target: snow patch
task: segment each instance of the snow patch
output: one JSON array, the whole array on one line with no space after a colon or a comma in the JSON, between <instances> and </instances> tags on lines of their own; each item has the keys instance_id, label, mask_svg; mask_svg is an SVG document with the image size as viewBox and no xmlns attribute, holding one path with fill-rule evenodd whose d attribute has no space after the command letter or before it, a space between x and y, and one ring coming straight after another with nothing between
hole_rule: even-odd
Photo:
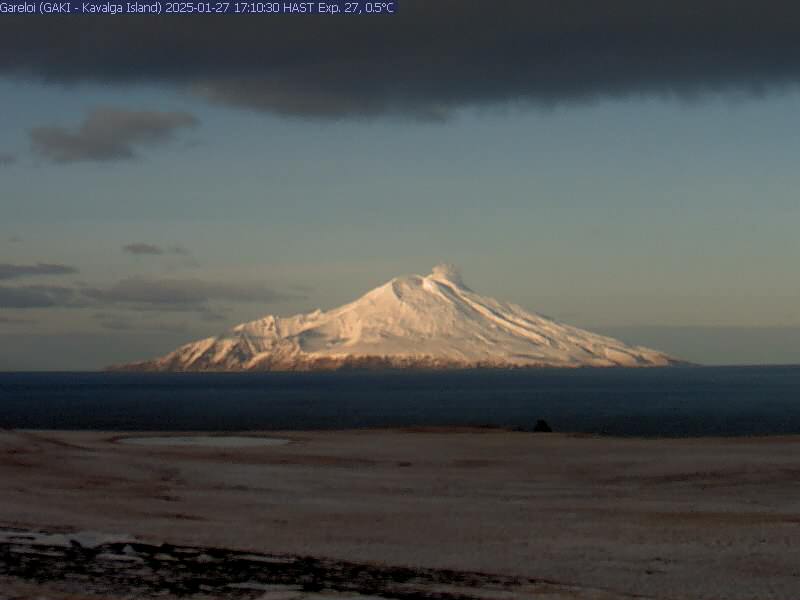
<instances>
[{"instance_id":1,"label":"snow patch","mask_svg":"<svg viewBox=\"0 0 800 600\"><path fill-rule=\"evenodd\" d=\"M282 446L291 443L289 439L248 436L159 436L157 437L128 437L119 439L118 443L130 445L155 446L192 446L241 448L250 447Z\"/></svg>"}]
</instances>

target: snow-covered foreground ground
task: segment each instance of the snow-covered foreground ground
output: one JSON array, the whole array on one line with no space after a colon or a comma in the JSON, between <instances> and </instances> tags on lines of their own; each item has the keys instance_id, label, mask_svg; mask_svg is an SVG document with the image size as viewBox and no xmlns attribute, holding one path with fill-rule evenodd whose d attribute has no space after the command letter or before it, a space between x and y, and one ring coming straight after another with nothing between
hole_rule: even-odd
<instances>
[{"instance_id":1,"label":"snow-covered foreground ground","mask_svg":"<svg viewBox=\"0 0 800 600\"><path fill-rule=\"evenodd\" d=\"M78 540L138 540L144 543L237 549L255 553L301 555L364 564L491 573L537 580L543 588L505 593L488 590L485 597L616 598L797 600L800 588L800 437L759 439L621 440L482 430L266 433L266 437L291 438L288 445L256 447L141 446L117 443L118 436L97 433L0 432L0 527L57 532L80 532ZM46 584L0 577L0 598L85 598L65 595L57 582ZM284 590L258 592L253 598L323 597Z\"/></svg>"}]
</instances>

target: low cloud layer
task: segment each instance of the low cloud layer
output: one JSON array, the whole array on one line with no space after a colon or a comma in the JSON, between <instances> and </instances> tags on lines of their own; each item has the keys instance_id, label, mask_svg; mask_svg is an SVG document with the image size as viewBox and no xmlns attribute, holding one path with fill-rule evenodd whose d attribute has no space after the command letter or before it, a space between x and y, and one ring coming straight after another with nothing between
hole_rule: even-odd
<instances>
[{"instance_id":1,"label":"low cloud layer","mask_svg":"<svg viewBox=\"0 0 800 600\"><path fill-rule=\"evenodd\" d=\"M166 142L174 135L177 130L197 125L197 119L189 113L179 112L135 111L104 107L92 110L81 125L73 130L52 126L34 128L29 133L34 150L43 157L58 163L68 163L82 161L109 161L129 159L136 156L136 150L141 147Z\"/></svg>"},{"instance_id":2,"label":"low cloud layer","mask_svg":"<svg viewBox=\"0 0 800 600\"><path fill-rule=\"evenodd\" d=\"M219 319L219 309L214 303L250 303L269 304L301 297L295 294L280 292L262 284L250 283L210 282L197 279L164 279L141 277L129 277L107 287L34 285L0 286L0 308L26 309L53 308L114 307L137 311L195 311L203 318L214 320Z\"/></svg>"},{"instance_id":3,"label":"low cloud layer","mask_svg":"<svg viewBox=\"0 0 800 600\"><path fill-rule=\"evenodd\" d=\"M33 276L56 275L66 275L78 273L77 269L70 266L59 264L39 263L32 265L20 265L4 263L0 263L0 280L5 280Z\"/></svg>"},{"instance_id":4,"label":"low cloud layer","mask_svg":"<svg viewBox=\"0 0 800 600\"><path fill-rule=\"evenodd\" d=\"M203 308L213 301L222 301L248 303L255 302L268 304L291 298L268 287L258 284L245 284L208 282L197 279L154 279L142 277L132 277L121 280L109 288L88 288L82 291L84 295L104 304L120 304L167 309Z\"/></svg>"},{"instance_id":5,"label":"low cloud layer","mask_svg":"<svg viewBox=\"0 0 800 600\"><path fill-rule=\"evenodd\" d=\"M73 308L85 306L87 302L75 288L64 286L38 285L27 285L25 286L0 286L0 308L13 309L56 308Z\"/></svg>"},{"instance_id":6,"label":"low cloud layer","mask_svg":"<svg viewBox=\"0 0 800 600\"><path fill-rule=\"evenodd\" d=\"M16 162L16 156L13 154L0 152L0 167L12 165Z\"/></svg>"},{"instance_id":7,"label":"low cloud layer","mask_svg":"<svg viewBox=\"0 0 800 600\"><path fill-rule=\"evenodd\" d=\"M173 333L186 333L190 330L185 323L162 322L153 322L148 319L134 318L128 315L124 315L111 313L97 313L92 315L92 319L96 321L101 328L108 330L124 332L128 331L140 333L150 331L164 333L168 332Z\"/></svg>"},{"instance_id":8,"label":"low cloud layer","mask_svg":"<svg viewBox=\"0 0 800 600\"><path fill-rule=\"evenodd\" d=\"M17 325L21 324L30 325L35 323L34 321L29 319L13 318L0 315L0 324L4 324Z\"/></svg>"},{"instance_id":9,"label":"low cloud layer","mask_svg":"<svg viewBox=\"0 0 800 600\"><path fill-rule=\"evenodd\" d=\"M45 82L92 82L112 85L143 83L193 90L217 102L282 114L334 118L395 113L437 119L460 107L501 103L530 103L547 106L567 101L646 94L689 96L724 90L757 94L800 82L800 3L782 0L743 3L718 0L607 0L504 0L497 2L465 0L401 0L401 11L394 17L305 17L268 15L239 18L190 15L165 19L132 16L112 20L72 15L43 20L7 14L0 22L0 73ZM52 129L36 135L45 148L61 161L89 155L116 159L130 154L131 146L72 132Z\"/></svg>"}]
</instances>

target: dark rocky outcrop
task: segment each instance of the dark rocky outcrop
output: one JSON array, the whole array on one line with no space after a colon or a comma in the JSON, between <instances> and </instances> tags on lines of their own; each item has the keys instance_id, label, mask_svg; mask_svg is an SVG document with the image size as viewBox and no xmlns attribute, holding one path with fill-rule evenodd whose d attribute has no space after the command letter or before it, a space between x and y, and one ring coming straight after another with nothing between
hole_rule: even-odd
<instances>
[{"instance_id":1,"label":"dark rocky outcrop","mask_svg":"<svg viewBox=\"0 0 800 600\"><path fill-rule=\"evenodd\" d=\"M553 431L549 424L543 419L538 419L533 429L533 432L538 433L550 433Z\"/></svg>"}]
</instances>

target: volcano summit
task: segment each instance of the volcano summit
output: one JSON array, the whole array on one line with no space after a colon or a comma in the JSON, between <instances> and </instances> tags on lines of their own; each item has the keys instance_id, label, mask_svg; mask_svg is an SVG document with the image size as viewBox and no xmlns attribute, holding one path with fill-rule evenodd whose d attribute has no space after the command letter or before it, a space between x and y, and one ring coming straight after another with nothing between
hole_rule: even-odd
<instances>
[{"instance_id":1,"label":"volcano summit","mask_svg":"<svg viewBox=\"0 0 800 600\"><path fill-rule=\"evenodd\" d=\"M320 310L287 318L269 316L233 327L224 334L188 344L161 358L111 368L115 370L148 371L307 371L344 369L578 367L643 367L668 366L681 362L660 352L642 347L631 347L615 339L591 333L476 293L466 286L454 268L440 264L430 275L397 277L348 304L325 312Z\"/></svg>"}]
</instances>

